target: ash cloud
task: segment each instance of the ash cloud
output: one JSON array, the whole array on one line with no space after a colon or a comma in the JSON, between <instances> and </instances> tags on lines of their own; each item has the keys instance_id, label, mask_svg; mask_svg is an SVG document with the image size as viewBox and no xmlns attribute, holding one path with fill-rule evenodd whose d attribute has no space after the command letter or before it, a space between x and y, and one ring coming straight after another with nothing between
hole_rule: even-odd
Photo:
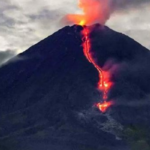
<instances>
[{"instance_id":1,"label":"ash cloud","mask_svg":"<svg viewBox=\"0 0 150 150\"><path fill-rule=\"evenodd\" d=\"M108 19L109 19L112 14L113 13L117 11L121 11L127 9L127 10L132 8L133 9L138 9L137 7L140 5L148 3L150 4L150 0L142 0L144 1L136 0L79 0L79 6L78 6L82 11L84 13L78 14L71 14L67 15L63 18L64 22L70 24L70 23L74 23L78 24L82 21L84 21L86 25L95 24L93 23L98 23L105 24Z\"/></svg>"},{"instance_id":2,"label":"ash cloud","mask_svg":"<svg viewBox=\"0 0 150 150\"><path fill-rule=\"evenodd\" d=\"M110 0L80 0L79 3L79 7L82 11L84 13L78 14L70 14L65 17L64 20L68 21L68 23L73 23L80 24L81 20L82 22L83 20L84 24L88 25L92 24L97 23L105 24L106 20L109 19L110 15L110 9L111 11L110 6Z\"/></svg>"}]
</instances>

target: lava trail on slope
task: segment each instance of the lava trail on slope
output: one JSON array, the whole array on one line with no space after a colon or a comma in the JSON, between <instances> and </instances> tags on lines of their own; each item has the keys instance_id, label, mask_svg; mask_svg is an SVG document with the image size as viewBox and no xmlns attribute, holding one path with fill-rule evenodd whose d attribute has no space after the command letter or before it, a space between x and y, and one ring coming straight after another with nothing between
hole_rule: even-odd
<instances>
[{"instance_id":1,"label":"lava trail on slope","mask_svg":"<svg viewBox=\"0 0 150 150\"><path fill-rule=\"evenodd\" d=\"M90 52L91 47L90 36L89 38L90 31L89 27L85 26L83 26L82 37L83 35L83 48L84 54L88 61L94 65L94 66L97 70L99 74L99 76L98 89L103 92L103 94L102 98L103 98L102 102L100 102L94 105L100 110L100 111L104 113L113 103L112 101L107 102L108 96L108 92L110 88L112 83L107 81L104 75L102 68L101 68L98 66L93 58L91 53ZM81 21L80 25L81 25L85 22Z\"/></svg>"},{"instance_id":2,"label":"lava trail on slope","mask_svg":"<svg viewBox=\"0 0 150 150\"><path fill-rule=\"evenodd\" d=\"M78 6L80 10L81 8L82 13L80 14L69 14L66 16L66 20L70 22L74 23L83 27L82 35L83 37L83 48L84 54L90 63L92 63L97 70L99 74L98 90L102 91L103 95L102 98L102 102L94 105L102 112L106 112L106 110L114 103L112 102L107 102L108 98L108 92L112 84L108 78L107 76L107 79L105 73L102 69L95 61L90 51L94 52L93 51L91 48L91 41L90 36L89 36L92 31L90 27L88 26L87 28L87 25L90 25L95 23L96 22L103 24L105 24L105 22L107 19L107 15L106 11L104 11L103 6L105 6L105 9L108 10L109 10L109 3L107 2L88 0L90 1L80 0ZM107 74L110 74L108 71ZM92 10L91 8L92 5Z\"/></svg>"}]
</instances>

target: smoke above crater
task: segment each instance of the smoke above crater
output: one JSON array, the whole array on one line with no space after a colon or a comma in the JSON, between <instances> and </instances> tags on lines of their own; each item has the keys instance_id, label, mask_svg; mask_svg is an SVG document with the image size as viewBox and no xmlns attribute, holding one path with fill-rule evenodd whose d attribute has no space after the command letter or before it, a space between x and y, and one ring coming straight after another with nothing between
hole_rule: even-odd
<instances>
[{"instance_id":1,"label":"smoke above crater","mask_svg":"<svg viewBox=\"0 0 150 150\"><path fill-rule=\"evenodd\" d=\"M103 25L104 25L113 13L117 11L118 12L123 10L134 9L132 10L137 9L138 6L141 5L146 4L150 4L150 0L141 0L143 1L137 0L79 0L78 4L78 8L83 11L79 14L68 14L63 18L63 22L65 22L65 24L71 24L90 25L95 23L99 23Z\"/></svg>"},{"instance_id":2,"label":"smoke above crater","mask_svg":"<svg viewBox=\"0 0 150 150\"><path fill-rule=\"evenodd\" d=\"M66 15L64 19L65 19L66 22L70 24L73 23L83 25L83 24L90 25L96 23L106 24L104 23L109 19L111 12L111 1L109 0L79 0L79 2L78 6L82 11L82 13L80 14L70 14Z\"/></svg>"}]
</instances>

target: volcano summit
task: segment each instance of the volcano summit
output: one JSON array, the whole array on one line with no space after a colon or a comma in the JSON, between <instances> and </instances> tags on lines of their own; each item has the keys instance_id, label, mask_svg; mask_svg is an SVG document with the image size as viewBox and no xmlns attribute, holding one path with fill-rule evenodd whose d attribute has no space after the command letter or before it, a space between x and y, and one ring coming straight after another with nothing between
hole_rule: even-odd
<instances>
[{"instance_id":1,"label":"volcano summit","mask_svg":"<svg viewBox=\"0 0 150 150\"><path fill-rule=\"evenodd\" d=\"M65 27L52 35L43 40L17 56L18 59L12 59L0 68L0 132L0 149L5 150L94 150L132 150L132 147L136 147L141 141L149 148L150 138L147 134L150 130L150 102L149 98L150 88L150 54L149 50L145 48L130 38L120 33L114 31L105 26L97 24L91 26L92 30L89 35L92 49L91 53L97 65L105 71L110 73L110 78L113 84L108 93L108 101L113 100L114 104L104 113L101 112L93 105L98 103L103 98L103 93L96 88L99 81L99 74L92 63L88 62L83 50L83 34L82 36L83 27L77 25Z\"/></svg>"}]
</instances>

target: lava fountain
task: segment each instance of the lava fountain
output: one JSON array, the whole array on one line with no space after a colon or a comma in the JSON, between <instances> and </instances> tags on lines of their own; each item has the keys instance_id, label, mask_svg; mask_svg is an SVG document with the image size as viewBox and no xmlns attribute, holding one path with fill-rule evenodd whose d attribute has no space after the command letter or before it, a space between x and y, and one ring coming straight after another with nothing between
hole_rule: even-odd
<instances>
[{"instance_id":1,"label":"lava fountain","mask_svg":"<svg viewBox=\"0 0 150 150\"><path fill-rule=\"evenodd\" d=\"M107 19L107 17L103 17L103 15L105 12L103 9L103 5L105 4L106 5L105 8L107 8L108 0L103 1L102 5L100 2L102 1L92 0L79 0L79 9L80 7L83 11L83 14L80 15L80 14L67 15L67 20L82 26L83 28L82 34L83 38L83 48L84 54L88 61L93 64L93 65L97 70L99 74L99 78L98 87L97 87L102 93L103 94L101 102L100 102L95 105L102 113L106 112L109 107L114 103L110 101L108 101L108 93L110 88L112 84L110 81L109 77L109 73L102 70L102 68L97 64L96 63L92 56L91 52L90 54L91 48L91 43L90 36L89 36L91 31L89 27L85 26L87 25L98 22L104 24ZM104 16L108 16L106 15L104 15ZM92 9L91 7L92 5Z\"/></svg>"}]
</instances>

